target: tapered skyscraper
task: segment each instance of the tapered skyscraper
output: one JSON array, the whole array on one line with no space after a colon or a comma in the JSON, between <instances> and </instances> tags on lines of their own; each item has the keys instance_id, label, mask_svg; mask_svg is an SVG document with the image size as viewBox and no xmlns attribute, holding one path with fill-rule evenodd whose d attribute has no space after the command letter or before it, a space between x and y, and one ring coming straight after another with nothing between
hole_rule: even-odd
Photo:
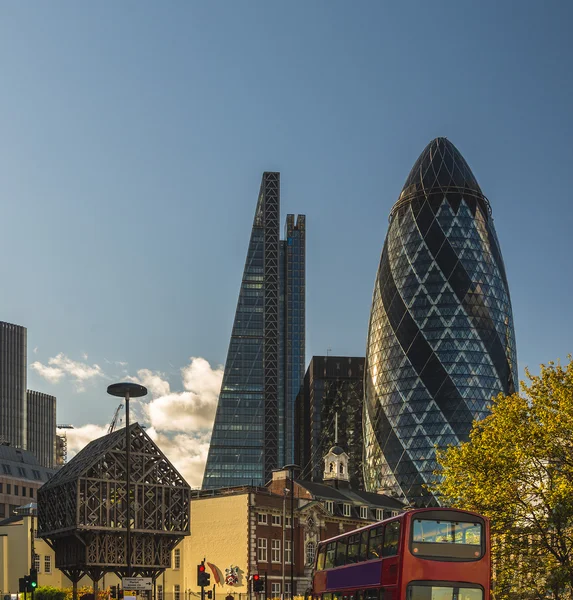
<instances>
[{"instance_id":1,"label":"tapered skyscraper","mask_svg":"<svg viewBox=\"0 0 573 600\"><path fill-rule=\"evenodd\" d=\"M392 211L374 288L366 355L364 426L364 477L368 490L395 494L419 505L435 505L437 500L422 486L432 480L432 472L436 468L435 449L466 441L474 419L484 419L490 399L499 393L513 393L518 387L515 341L510 296L505 270L489 204L468 165L454 145L445 138L437 138L428 145L416 162Z\"/></svg>"},{"instance_id":2,"label":"tapered skyscraper","mask_svg":"<svg viewBox=\"0 0 573 600\"><path fill-rule=\"evenodd\" d=\"M304 375L305 321L305 215L287 215L284 241L279 236L280 208L280 173L266 172L263 176L241 286L203 482L203 489L240 485L262 485L270 479L272 470L293 462L294 403Z\"/></svg>"}]
</instances>

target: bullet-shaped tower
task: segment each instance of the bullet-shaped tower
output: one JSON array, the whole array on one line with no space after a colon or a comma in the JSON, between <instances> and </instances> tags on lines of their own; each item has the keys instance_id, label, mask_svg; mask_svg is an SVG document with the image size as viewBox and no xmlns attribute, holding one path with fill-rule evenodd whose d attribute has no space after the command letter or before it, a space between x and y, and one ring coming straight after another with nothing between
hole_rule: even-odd
<instances>
[{"instance_id":1,"label":"bullet-shaped tower","mask_svg":"<svg viewBox=\"0 0 573 600\"><path fill-rule=\"evenodd\" d=\"M509 290L505 270L489 204L467 163L454 145L445 138L437 138L429 143L416 162L390 215L390 222L375 282L366 353L364 424L364 476L367 489L397 495L417 505L434 505L438 502L424 486L431 481L436 467L435 449L466 441L474 419L485 418L491 398L499 393L513 393L518 387L515 339Z\"/></svg>"}]
</instances>

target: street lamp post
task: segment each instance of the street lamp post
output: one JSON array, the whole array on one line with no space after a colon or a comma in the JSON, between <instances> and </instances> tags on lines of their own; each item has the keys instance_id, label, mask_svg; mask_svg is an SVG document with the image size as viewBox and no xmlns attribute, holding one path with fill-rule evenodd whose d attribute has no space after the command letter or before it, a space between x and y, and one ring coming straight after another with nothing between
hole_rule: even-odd
<instances>
[{"instance_id":1,"label":"street lamp post","mask_svg":"<svg viewBox=\"0 0 573 600\"><path fill-rule=\"evenodd\" d=\"M30 569L35 569L35 535L34 518L37 513L37 503L31 502L29 504L15 508L13 512L17 515L26 516L30 516L30 530L31 540L30 544L31 556L31 564ZM32 600L34 597L34 588L31 589Z\"/></svg>"},{"instance_id":2,"label":"street lamp post","mask_svg":"<svg viewBox=\"0 0 573 600\"><path fill-rule=\"evenodd\" d=\"M291 558L290 565L290 596L291 600L294 596L294 573L295 559L294 536L294 476L295 470L301 468L295 464L288 464L283 468L288 470L290 485L290 545ZM284 553L284 547L283 549L283 555ZM284 586L284 580L283 582L283 588Z\"/></svg>"},{"instance_id":3,"label":"street lamp post","mask_svg":"<svg viewBox=\"0 0 573 600\"><path fill-rule=\"evenodd\" d=\"M128 382L123 382L110 385L107 389L107 393L111 395L124 398L125 402L126 425L125 429L126 451L126 554L127 576L131 576L132 557L131 554L131 522L130 515L131 511L130 482L131 469L130 452L131 442L129 429L130 425L129 418L129 402L130 398L135 398L147 395L147 388L139 384Z\"/></svg>"}]
</instances>

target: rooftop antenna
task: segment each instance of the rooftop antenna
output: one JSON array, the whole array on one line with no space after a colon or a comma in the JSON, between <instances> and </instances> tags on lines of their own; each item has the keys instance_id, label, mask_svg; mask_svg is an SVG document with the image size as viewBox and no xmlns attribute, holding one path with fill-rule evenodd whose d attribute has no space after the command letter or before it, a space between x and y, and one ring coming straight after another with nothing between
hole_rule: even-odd
<instances>
[{"instance_id":1,"label":"rooftop antenna","mask_svg":"<svg viewBox=\"0 0 573 600\"><path fill-rule=\"evenodd\" d=\"M338 412L336 412L335 415L335 445L338 445Z\"/></svg>"},{"instance_id":2,"label":"rooftop antenna","mask_svg":"<svg viewBox=\"0 0 573 600\"><path fill-rule=\"evenodd\" d=\"M327 358L329 356L329 352L333 351L332 350L331 348L327 348L326 354Z\"/></svg>"}]
</instances>

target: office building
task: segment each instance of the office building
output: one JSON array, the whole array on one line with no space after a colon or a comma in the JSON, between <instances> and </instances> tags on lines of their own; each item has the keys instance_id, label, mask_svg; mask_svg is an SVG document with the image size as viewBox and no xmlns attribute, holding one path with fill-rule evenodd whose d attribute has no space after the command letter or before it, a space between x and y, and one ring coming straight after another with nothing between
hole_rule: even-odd
<instances>
[{"instance_id":1,"label":"office building","mask_svg":"<svg viewBox=\"0 0 573 600\"><path fill-rule=\"evenodd\" d=\"M314 356L311 360L305 375L297 400L295 414L296 449L294 462L302 468L301 475L303 479L320 482L323 474L323 457L329 447L338 444L348 449L350 458L350 482L355 489L363 489L362 449L363 447L362 420L364 367L365 357L325 356Z\"/></svg>"},{"instance_id":2,"label":"office building","mask_svg":"<svg viewBox=\"0 0 573 600\"><path fill-rule=\"evenodd\" d=\"M467 163L452 143L445 138L438 138L429 143L414 165L390 216L390 222L376 278L367 340L364 419L365 462L364 475L367 489L395 495L418 505L434 505L438 502L423 485L431 483L436 466L435 450L466 441L474 420L484 419L493 395L514 393L518 387L515 338L508 283L490 206Z\"/></svg>"},{"instance_id":3,"label":"office building","mask_svg":"<svg viewBox=\"0 0 573 600\"><path fill-rule=\"evenodd\" d=\"M241 285L203 482L204 489L250 484L261 485L270 479L272 470L292 462L294 455L293 433L295 400L304 374L305 324L305 216L288 215L286 221L286 237L281 241L279 233L280 209L280 173L265 172L262 179Z\"/></svg>"},{"instance_id":4,"label":"office building","mask_svg":"<svg viewBox=\"0 0 573 600\"><path fill-rule=\"evenodd\" d=\"M48 468L54 468L56 465L56 397L36 391L27 390L27 426L28 448L37 458L42 465Z\"/></svg>"},{"instance_id":5,"label":"office building","mask_svg":"<svg viewBox=\"0 0 573 600\"><path fill-rule=\"evenodd\" d=\"M0 442L21 448L26 448L27 444L26 427L27 429L26 414L27 409L26 396L27 368L27 331L24 327L0 321Z\"/></svg>"}]
</instances>

